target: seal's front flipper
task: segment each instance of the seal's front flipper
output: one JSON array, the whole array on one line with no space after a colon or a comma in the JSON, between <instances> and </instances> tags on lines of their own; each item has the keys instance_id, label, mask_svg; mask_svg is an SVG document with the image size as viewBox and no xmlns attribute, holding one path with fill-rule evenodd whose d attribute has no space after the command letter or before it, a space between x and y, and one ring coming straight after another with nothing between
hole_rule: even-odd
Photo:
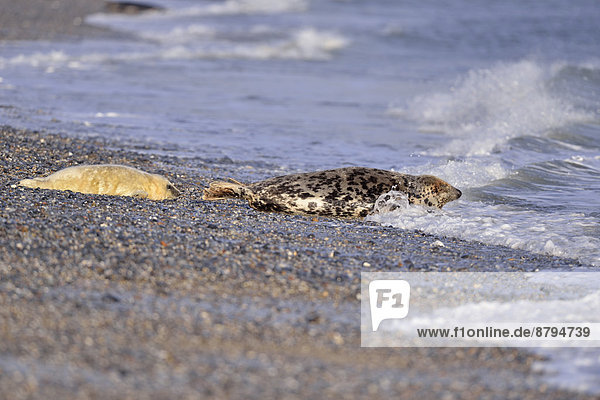
<instances>
[{"instance_id":1,"label":"seal's front flipper","mask_svg":"<svg viewBox=\"0 0 600 400\"><path fill-rule=\"evenodd\" d=\"M232 182L219 181L211 182L208 188L204 189L203 200L216 200L228 198L248 198L248 190L246 186L232 179L231 180Z\"/></svg>"},{"instance_id":2,"label":"seal's front flipper","mask_svg":"<svg viewBox=\"0 0 600 400\"><path fill-rule=\"evenodd\" d=\"M396 188L392 188L392 190L379 196L374 205L372 210L370 214L379 214L392 212L396 210L406 210L409 205L410 201L409 196L405 193L394 190Z\"/></svg>"}]
</instances>

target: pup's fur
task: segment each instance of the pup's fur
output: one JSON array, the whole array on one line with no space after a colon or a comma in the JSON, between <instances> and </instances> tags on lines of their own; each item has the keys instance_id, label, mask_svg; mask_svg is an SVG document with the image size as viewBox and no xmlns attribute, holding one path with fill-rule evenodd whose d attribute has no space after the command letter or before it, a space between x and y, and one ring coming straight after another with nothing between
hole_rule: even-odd
<instances>
[{"instance_id":1,"label":"pup's fur","mask_svg":"<svg viewBox=\"0 0 600 400\"><path fill-rule=\"evenodd\" d=\"M130 196L158 200L173 199L181 194L166 178L156 174L151 174L131 167L120 165L82 165L65 168L45 177L21 180L19 184L26 187L33 188L63 190L91 194Z\"/></svg>"}]
</instances>

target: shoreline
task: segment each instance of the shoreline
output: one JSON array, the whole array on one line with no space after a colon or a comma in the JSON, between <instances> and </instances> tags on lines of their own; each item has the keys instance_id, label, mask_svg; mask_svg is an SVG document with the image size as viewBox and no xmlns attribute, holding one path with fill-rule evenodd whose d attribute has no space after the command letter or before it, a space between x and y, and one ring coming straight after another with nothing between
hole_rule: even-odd
<instances>
[{"instance_id":1,"label":"shoreline","mask_svg":"<svg viewBox=\"0 0 600 400\"><path fill-rule=\"evenodd\" d=\"M479 398L481 394L506 398L591 398L584 394L567 392L547 386L531 366L541 358L520 349L486 348L360 349L358 288L362 269L371 271L532 270L540 267L568 269L579 263L511 249L405 231L362 222L256 212L243 201L201 201L202 187L225 172L218 164L118 149L118 143L97 139L83 139L2 127L0 188L4 210L0 210L0 322L0 388L18 398L58 397L63 398L96 397L100 398L233 397L362 398L372 396L441 396L455 393L457 398ZM164 175L182 191L182 197L169 202L21 188L15 185L19 179L45 174L75 163L121 163ZM470 393L459 393L464 382L469 382ZM440 249L431 245L441 239L447 247Z\"/></svg>"}]
</instances>

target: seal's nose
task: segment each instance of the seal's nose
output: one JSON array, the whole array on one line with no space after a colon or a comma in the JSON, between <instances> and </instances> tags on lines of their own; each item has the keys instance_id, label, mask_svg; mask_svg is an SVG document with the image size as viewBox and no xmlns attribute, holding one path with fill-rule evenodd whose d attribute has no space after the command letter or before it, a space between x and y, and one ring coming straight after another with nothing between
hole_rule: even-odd
<instances>
[{"instance_id":1,"label":"seal's nose","mask_svg":"<svg viewBox=\"0 0 600 400\"><path fill-rule=\"evenodd\" d=\"M456 199L460 198L462 196L462 192L458 189L455 188L457 194L456 195Z\"/></svg>"}]
</instances>

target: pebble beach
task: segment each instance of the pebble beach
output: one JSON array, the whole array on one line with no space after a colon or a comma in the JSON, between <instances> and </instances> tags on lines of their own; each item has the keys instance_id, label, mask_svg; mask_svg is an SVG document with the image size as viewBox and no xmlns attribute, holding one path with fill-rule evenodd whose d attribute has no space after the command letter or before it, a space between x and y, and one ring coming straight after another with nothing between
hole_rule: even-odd
<instances>
[{"instance_id":1,"label":"pebble beach","mask_svg":"<svg viewBox=\"0 0 600 400\"><path fill-rule=\"evenodd\" d=\"M578 265L573 261L378 226L362 222L261 213L241 201L206 202L201 199L202 189L211 180L229 172L202 160L186 160L123 150L108 150L116 144L2 127L1 142L2 160L1 189L0 318L0 387L5 398L349 398L408 395L459 398L540 398L565 398L566 394L540 383L530 367L538 357L516 349L360 349L359 292L361 271L532 270L539 267L568 269ZM47 174L70 164L119 163L164 175L182 190L182 196L172 202L21 188L16 184L22 178ZM203 174L190 174L191 166ZM444 249L433 244L443 240Z\"/></svg>"},{"instance_id":2,"label":"pebble beach","mask_svg":"<svg viewBox=\"0 0 600 400\"><path fill-rule=\"evenodd\" d=\"M0 133L0 399L193 399L204 398L285 399L305 398L582 399L594 396L565 391L547 384L533 365L542 358L519 348L429 348L369 349L360 347L360 271L500 271L569 270L582 266L578 261L377 225L369 222L266 213L253 210L243 201L203 201L202 192L212 179L244 179L227 160L170 157L159 147L116 142L100 137L79 138L67 132L37 131L2 125ZM183 194L175 200L162 201L21 188L18 180L47 174L78 164L123 164L166 176ZM111 35L108 31L72 22L103 8L103 1L4 1L0 1L0 40L55 38L71 40L90 35ZM10 99L0 99L0 107L10 111Z\"/></svg>"}]
</instances>

